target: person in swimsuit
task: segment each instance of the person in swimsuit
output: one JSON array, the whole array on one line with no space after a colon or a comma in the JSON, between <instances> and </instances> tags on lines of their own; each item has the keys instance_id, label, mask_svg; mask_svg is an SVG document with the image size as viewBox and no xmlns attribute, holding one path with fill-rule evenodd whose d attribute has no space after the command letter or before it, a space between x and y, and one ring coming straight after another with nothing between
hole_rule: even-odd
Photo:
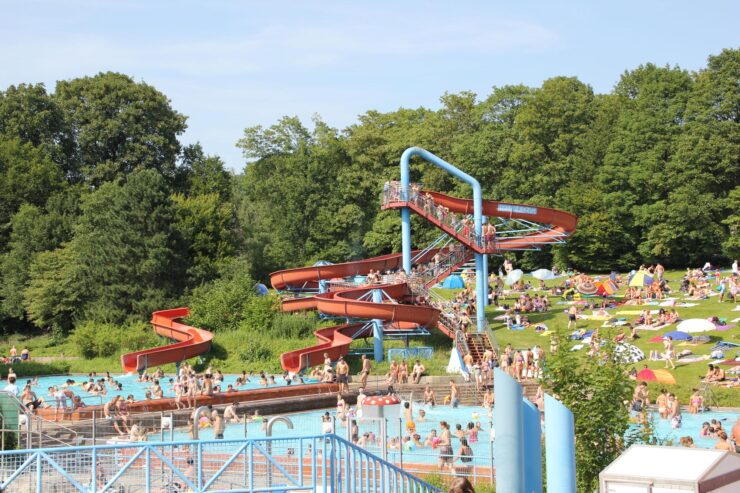
<instances>
[{"instance_id":1,"label":"person in swimsuit","mask_svg":"<svg viewBox=\"0 0 740 493\"><path fill-rule=\"evenodd\" d=\"M576 320L577 312L578 311L576 306L575 304L570 306L568 310L568 327L567 325L568 330L570 330L572 325L573 328L577 328L577 324Z\"/></svg>"},{"instance_id":2,"label":"person in swimsuit","mask_svg":"<svg viewBox=\"0 0 740 493\"><path fill-rule=\"evenodd\" d=\"M439 462L439 467L440 471L444 471L446 469L451 469L453 461L453 450L451 444L451 435L449 425L445 420L439 423L442 430L439 437L438 445L440 449Z\"/></svg>"},{"instance_id":3,"label":"person in swimsuit","mask_svg":"<svg viewBox=\"0 0 740 493\"><path fill-rule=\"evenodd\" d=\"M666 389L661 389L660 394L656 400L656 404L658 407L658 411L662 419L667 419L668 415L668 397Z\"/></svg>"},{"instance_id":4,"label":"person in swimsuit","mask_svg":"<svg viewBox=\"0 0 740 493\"><path fill-rule=\"evenodd\" d=\"M413 410L411 404L413 393L412 393L408 401L404 403L404 407L403 414L406 426L406 430L409 435L413 435L416 431L416 428L413 415Z\"/></svg>"},{"instance_id":5,"label":"person in swimsuit","mask_svg":"<svg viewBox=\"0 0 740 493\"><path fill-rule=\"evenodd\" d=\"M698 389L695 388L691 390L693 392L690 399L689 411L691 414L695 414L701 411L703 407L703 397L699 393Z\"/></svg>"}]
</instances>

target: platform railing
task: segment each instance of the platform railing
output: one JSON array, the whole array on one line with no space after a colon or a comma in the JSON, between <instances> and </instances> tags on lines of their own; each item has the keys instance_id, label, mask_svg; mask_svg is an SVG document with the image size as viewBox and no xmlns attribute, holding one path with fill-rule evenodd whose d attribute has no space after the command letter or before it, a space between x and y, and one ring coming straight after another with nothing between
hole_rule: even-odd
<instances>
[{"instance_id":1,"label":"platform railing","mask_svg":"<svg viewBox=\"0 0 740 493\"><path fill-rule=\"evenodd\" d=\"M0 491L32 493L51 492L115 492L154 491L175 492L190 491L194 493L217 492L329 491L343 493L366 492L441 492L436 487L371 453L334 434L305 437L174 442L170 443L141 443L0 452Z\"/></svg>"},{"instance_id":2,"label":"platform railing","mask_svg":"<svg viewBox=\"0 0 740 493\"><path fill-rule=\"evenodd\" d=\"M486 235L477 235L473 229L472 219L462 214L450 212L440 205L435 203L431 196L422 195L420 184L413 183L407 190L401 186L401 182L385 182L383 193L383 205L387 206L394 203L409 203L417 208L417 213L423 216L428 220L450 230L455 236L462 239L480 249L495 251L495 236L486 238Z\"/></svg>"}]
</instances>

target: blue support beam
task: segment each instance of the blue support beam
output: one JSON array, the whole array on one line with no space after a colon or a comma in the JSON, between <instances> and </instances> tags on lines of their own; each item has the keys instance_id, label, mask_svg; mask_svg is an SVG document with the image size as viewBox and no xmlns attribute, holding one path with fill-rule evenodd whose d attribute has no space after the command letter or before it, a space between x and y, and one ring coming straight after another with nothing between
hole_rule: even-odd
<instances>
[{"instance_id":1,"label":"blue support beam","mask_svg":"<svg viewBox=\"0 0 740 493\"><path fill-rule=\"evenodd\" d=\"M373 319L373 338L374 358L376 362L382 362L384 357L383 344L383 321L379 319ZM380 289L372 289L372 299L373 303L383 303L383 291Z\"/></svg>"},{"instance_id":2,"label":"blue support beam","mask_svg":"<svg viewBox=\"0 0 740 493\"><path fill-rule=\"evenodd\" d=\"M426 150L418 147L410 147L403 152L400 163L401 173L401 198L405 201L409 200L410 184L410 160L413 156L417 156L442 169L471 186L473 190L474 220L474 227L475 233L479 238L482 233L483 215L481 186L477 180L454 166ZM477 328L478 332L483 332L485 324L485 311L487 292L487 274L484 275L484 265L483 254L476 254L476 306ZM407 274L411 274L411 237L410 210L407 206L401 209L402 231L402 249L403 267Z\"/></svg>"},{"instance_id":3,"label":"blue support beam","mask_svg":"<svg viewBox=\"0 0 740 493\"><path fill-rule=\"evenodd\" d=\"M524 428L522 408L522 387L511 377L497 367L494 371L495 398L494 413L494 425L496 433L494 444L494 453L496 468L496 493L521 493L525 491L524 469Z\"/></svg>"},{"instance_id":4,"label":"blue support beam","mask_svg":"<svg viewBox=\"0 0 740 493\"><path fill-rule=\"evenodd\" d=\"M548 493L572 493L576 491L574 418L572 412L554 397L545 394L545 435L546 457L546 472Z\"/></svg>"}]
</instances>

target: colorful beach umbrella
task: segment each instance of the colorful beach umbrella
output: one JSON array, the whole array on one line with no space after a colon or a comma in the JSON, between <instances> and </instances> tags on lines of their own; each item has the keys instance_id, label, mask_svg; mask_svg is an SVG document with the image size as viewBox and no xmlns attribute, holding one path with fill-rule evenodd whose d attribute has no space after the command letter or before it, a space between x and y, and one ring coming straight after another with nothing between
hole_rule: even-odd
<instances>
[{"instance_id":1,"label":"colorful beach umbrella","mask_svg":"<svg viewBox=\"0 0 740 493\"><path fill-rule=\"evenodd\" d=\"M517 270L513 270L506 275L505 281L504 281L506 285L511 285L519 281L523 276L523 271L519 269L515 269Z\"/></svg>"},{"instance_id":2,"label":"colorful beach umbrella","mask_svg":"<svg viewBox=\"0 0 740 493\"><path fill-rule=\"evenodd\" d=\"M667 370L663 369L652 369L646 368L637 373L636 378L637 380L650 381L654 381L662 384L671 385L675 385L676 383L675 377Z\"/></svg>"},{"instance_id":3,"label":"colorful beach umbrella","mask_svg":"<svg viewBox=\"0 0 740 493\"><path fill-rule=\"evenodd\" d=\"M576 288L581 294L588 295L593 295L597 293L598 289L596 285L592 281L588 280L577 284Z\"/></svg>"},{"instance_id":4,"label":"colorful beach umbrella","mask_svg":"<svg viewBox=\"0 0 740 493\"><path fill-rule=\"evenodd\" d=\"M645 286L652 285L653 281L653 277L645 271L639 271L633 275L629 282L629 287L641 287Z\"/></svg>"},{"instance_id":5,"label":"colorful beach umbrella","mask_svg":"<svg viewBox=\"0 0 740 493\"><path fill-rule=\"evenodd\" d=\"M677 329L682 332L691 333L704 332L713 330L717 327L713 323L705 319L700 319L696 318L682 321L677 325Z\"/></svg>"},{"instance_id":6,"label":"colorful beach umbrella","mask_svg":"<svg viewBox=\"0 0 740 493\"><path fill-rule=\"evenodd\" d=\"M620 343L616 345L614 350L615 358L623 363L635 363L640 361L645 358L643 351L636 346L631 344L625 343Z\"/></svg>"},{"instance_id":7,"label":"colorful beach umbrella","mask_svg":"<svg viewBox=\"0 0 740 493\"><path fill-rule=\"evenodd\" d=\"M551 280L556 278L555 274L550 270L546 269L539 269L537 270L532 272L531 274L535 279L542 280Z\"/></svg>"}]
</instances>

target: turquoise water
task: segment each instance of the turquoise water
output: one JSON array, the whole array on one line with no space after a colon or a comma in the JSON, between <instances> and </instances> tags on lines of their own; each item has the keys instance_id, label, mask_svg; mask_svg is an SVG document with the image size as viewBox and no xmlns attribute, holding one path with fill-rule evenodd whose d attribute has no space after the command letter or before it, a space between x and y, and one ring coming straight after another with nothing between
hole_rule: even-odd
<instances>
[{"instance_id":1,"label":"turquoise water","mask_svg":"<svg viewBox=\"0 0 740 493\"><path fill-rule=\"evenodd\" d=\"M44 397L52 406L55 399L48 397L48 387L53 386L60 388L69 379L75 380L75 386L71 387L75 394L82 396L85 403L89 405L96 405L108 400L115 395L127 396L132 394L136 400L143 400L148 387L154 384L137 381L139 375L125 374L112 374L113 379L122 384L122 390L117 390L106 384L107 394L103 397L92 396L83 390L80 385L90 378L86 375L67 375L38 377L38 384L32 384L32 389L40 397ZM170 387L169 379L174 375L167 375L159 381L166 397L174 397L174 393ZM248 377L251 382L235 389L244 390L265 388L259 385L259 376ZM224 375L224 380L221 386L224 392L229 384L235 385L237 375ZM276 384L268 387L279 387L288 385L281 375L275 375ZM17 383L21 391L29 379L28 377L19 377ZM305 383L315 383L316 380L304 378ZM105 373L98 373L96 380L105 377ZM291 384L298 385L298 383Z\"/></svg>"},{"instance_id":2,"label":"turquoise water","mask_svg":"<svg viewBox=\"0 0 740 493\"><path fill-rule=\"evenodd\" d=\"M450 424L453 435L453 451L457 453L460 443L454 436L456 425L460 424L464 430L468 423L480 421L482 428L478 435L478 441L471 444L476 465L487 465L491 453L490 444L491 419L487 416L485 408L474 406L462 406L456 409L443 406L432 407L415 405L414 412L417 433L421 436L422 444L432 429L440 431L439 421L445 420ZM670 420L663 420L655 413L654 418L655 435L662 441L672 439L676 445L682 436L692 436L697 447L713 448L717 439L699 436L702 422L716 419L721 421L725 429L732 429L740 413L724 412L708 412L696 415L684 414L681 428L672 430ZM325 409L290 414L286 414L294 424L294 429L290 430L281 422L274 426L272 437L308 436L322 434L321 416L328 410L333 417L336 409ZM405 460L423 463L437 463L440 449L424 448L404 451ZM246 433L247 438L262 438L266 436L263 426L263 416L247 422ZM245 425L241 423L226 425L225 439L237 439L245 437ZM388 437L408 434L397 420L391 420L388 425ZM359 422L360 435L366 432L372 432L380 436L379 422ZM210 440L214 438L212 428L202 428L199 439ZM189 440L188 434L182 430L177 430L174 435L174 441ZM337 421L336 430L337 434L343 437L347 437L347 429ZM391 450L388 456L391 461L399 462L399 452ZM380 448L376 444L366 447L370 452L380 453ZM426 412L426 421L421 422L418 418L420 408Z\"/></svg>"}]
</instances>

